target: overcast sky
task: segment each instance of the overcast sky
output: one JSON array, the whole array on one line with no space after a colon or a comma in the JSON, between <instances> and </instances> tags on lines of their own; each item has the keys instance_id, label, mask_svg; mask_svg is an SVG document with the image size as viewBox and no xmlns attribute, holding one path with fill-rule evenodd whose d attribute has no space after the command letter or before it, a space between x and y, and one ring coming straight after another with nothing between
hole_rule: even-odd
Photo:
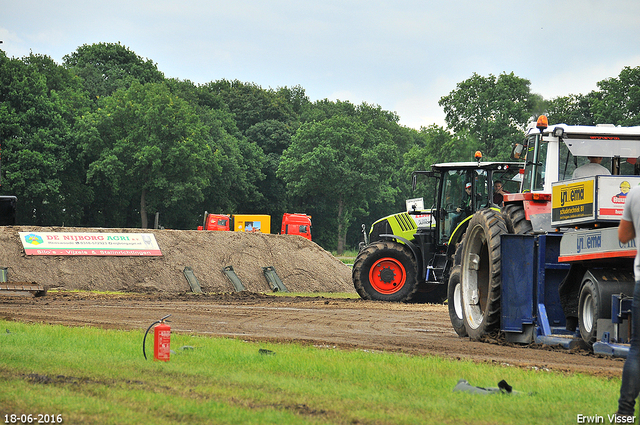
<instances>
[{"instance_id":1,"label":"overcast sky","mask_svg":"<svg viewBox=\"0 0 640 425\"><path fill-rule=\"evenodd\" d=\"M516 76L530 80L532 90L547 99L570 94L585 94L597 88L596 82L618 75L624 66L640 67L640 0L543 0L534 2L486 0L405 1L369 0L279 0L263 1L241 0L126 1L58 0L0 0L0 47L8 56L19 58L32 52L49 56L58 63L81 45L103 42L119 42L139 55L156 63L165 76L200 83L223 79L252 82L264 88L301 85L312 101L326 98L376 104L399 115L401 124L418 129L432 124L445 125L443 112L437 101L475 73L485 76L513 72Z\"/></svg>"}]
</instances>

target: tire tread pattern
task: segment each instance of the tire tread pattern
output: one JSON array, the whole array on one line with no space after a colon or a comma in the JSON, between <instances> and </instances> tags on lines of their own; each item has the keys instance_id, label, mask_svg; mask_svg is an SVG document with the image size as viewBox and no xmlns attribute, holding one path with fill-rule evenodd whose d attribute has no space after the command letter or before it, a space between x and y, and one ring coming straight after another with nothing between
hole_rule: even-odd
<instances>
[{"instance_id":1,"label":"tire tread pattern","mask_svg":"<svg viewBox=\"0 0 640 425\"><path fill-rule=\"evenodd\" d=\"M508 233L521 235L533 233L533 228L531 222L526 219L526 215L523 206L519 204L508 204L503 207L502 212L507 228Z\"/></svg>"},{"instance_id":2,"label":"tire tread pattern","mask_svg":"<svg viewBox=\"0 0 640 425\"><path fill-rule=\"evenodd\" d=\"M470 230L477 226L481 226L486 237L486 241L488 245L489 259L490 264L489 268L490 272L489 277L489 290L487 296L487 302L482 322L478 328L474 329L467 327L467 332L472 339L479 339L499 327L500 317L501 287L501 234L508 233L506 224L502 214L491 209L484 209L476 213L471 220L468 227L466 235L478 234ZM465 243L463 257L464 259L468 258L469 250L472 243Z\"/></svg>"}]
</instances>

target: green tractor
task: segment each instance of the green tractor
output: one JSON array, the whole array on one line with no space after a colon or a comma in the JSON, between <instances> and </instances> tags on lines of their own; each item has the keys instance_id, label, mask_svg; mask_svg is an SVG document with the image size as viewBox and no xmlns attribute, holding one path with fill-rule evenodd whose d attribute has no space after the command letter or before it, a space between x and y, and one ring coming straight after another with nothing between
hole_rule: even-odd
<instances>
[{"instance_id":1,"label":"green tractor","mask_svg":"<svg viewBox=\"0 0 640 425\"><path fill-rule=\"evenodd\" d=\"M500 211L503 196L493 189L501 185L506 193L519 191L521 163L499 162L478 162L446 163L432 165L432 171L415 171L412 176L414 190L419 174L435 180L432 208L426 211L417 202L407 201L408 212L397 213L377 220L372 226L354 263L352 277L355 289L363 299L394 302L418 302L441 303L448 297L447 288L451 267L461 261L455 258L457 248L461 241L471 217L478 209L491 208Z\"/></svg>"}]
</instances>

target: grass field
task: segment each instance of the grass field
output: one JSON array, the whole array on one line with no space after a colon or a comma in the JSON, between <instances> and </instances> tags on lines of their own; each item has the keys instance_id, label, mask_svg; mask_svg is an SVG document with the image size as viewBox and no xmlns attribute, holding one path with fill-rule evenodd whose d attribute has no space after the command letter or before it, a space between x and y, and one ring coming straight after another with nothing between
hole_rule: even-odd
<instances>
[{"instance_id":1,"label":"grass field","mask_svg":"<svg viewBox=\"0 0 640 425\"><path fill-rule=\"evenodd\" d=\"M143 332L78 328L0 321L0 420L6 423L39 415L60 419L66 424L422 424L580 424L580 415L609 423L607 415L615 411L620 381L576 374L572 375L424 356L357 350L347 351L328 346L258 343L241 340L174 334L170 345L175 352L168 363L146 360L142 356ZM500 380L505 379L520 394L477 395L451 391L461 377L478 386L495 387ZM147 356L152 357L152 338L147 338Z\"/></svg>"},{"instance_id":2,"label":"grass field","mask_svg":"<svg viewBox=\"0 0 640 425\"><path fill-rule=\"evenodd\" d=\"M344 251L342 255L338 256L336 252L332 252L332 255L342 262L347 265L352 266L358 254L358 250L346 250L348 251Z\"/></svg>"}]
</instances>

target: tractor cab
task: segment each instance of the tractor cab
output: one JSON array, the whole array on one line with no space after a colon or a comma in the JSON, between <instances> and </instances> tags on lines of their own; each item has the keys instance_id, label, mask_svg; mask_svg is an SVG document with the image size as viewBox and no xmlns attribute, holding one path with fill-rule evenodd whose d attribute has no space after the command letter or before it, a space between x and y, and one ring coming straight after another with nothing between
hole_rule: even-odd
<instances>
[{"instance_id":1,"label":"tractor cab","mask_svg":"<svg viewBox=\"0 0 640 425\"><path fill-rule=\"evenodd\" d=\"M468 217L478 210L491 207L502 207L503 193L513 193L519 190L521 179L517 165L505 163L486 163L480 166L476 163L462 163L460 164L436 164L432 168L437 171L441 179L437 202L441 207L437 216L439 224L438 240L439 244L447 245L458 242L457 238L452 239L458 229ZM496 192L495 187L500 187L502 191Z\"/></svg>"},{"instance_id":2,"label":"tractor cab","mask_svg":"<svg viewBox=\"0 0 640 425\"><path fill-rule=\"evenodd\" d=\"M385 301L419 301L437 303L445 300L449 273L458 245L474 212L484 208L493 208L499 211L502 193L494 192L497 183L506 191L517 191L520 185L519 163L499 162L481 162L481 156L478 151L477 161L470 162L433 164L430 171L415 171L412 175L414 189L423 193L427 209L414 208L407 202L407 211L385 217L374 222L354 264L352 275L355 287L362 298ZM418 176L427 176L426 180L418 180Z\"/></svg>"},{"instance_id":3,"label":"tractor cab","mask_svg":"<svg viewBox=\"0 0 640 425\"><path fill-rule=\"evenodd\" d=\"M476 211L486 208L500 209L503 197L502 193L516 192L522 183L519 168L522 164L505 162L478 162L447 163L433 164L431 173L414 172L414 176L418 174L425 174L438 180L433 205L437 206L432 213L436 225L428 228L418 228L415 237L423 247L421 249L424 254L423 271L427 282L436 283L447 282L449 270L452 264L455 251L465 232L470 218ZM433 250L429 248L430 241L435 242ZM503 190L499 192L494 189L499 186Z\"/></svg>"},{"instance_id":4,"label":"tractor cab","mask_svg":"<svg viewBox=\"0 0 640 425\"><path fill-rule=\"evenodd\" d=\"M504 201L509 210L516 214L523 209L527 221L531 223L533 232L540 233L551 231L551 205L552 187L554 183L573 179L575 170L589 162L589 157L602 158L600 164L607 170L598 174L625 175L638 175L640 170L639 165L636 160L640 155L640 144L636 143L640 132L640 127L616 127L608 124L592 126L573 126L562 124L549 126L545 116L541 115L535 123L530 123L523 143L515 145L512 152L512 159L525 160L520 191L505 196Z\"/></svg>"},{"instance_id":5,"label":"tractor cab","mask_svg":"<svg viewBox=\"0 0 640 425\"><path fill-rule=\"evenodd\" d=\"M529 125L524 143L515 146L511 157L515 159L526 159L521 192L540 192L551 193L551 183L572 179L575 170L588 162L588 157L602 157L602 165L613 175L636 175L636 160L640 154L640 144L636 143L640 127L616 127L612 125L580 126L571 126L564 124L548 126L546 116L541 116L537 122Z\"/></svg>"}]
</instances>

